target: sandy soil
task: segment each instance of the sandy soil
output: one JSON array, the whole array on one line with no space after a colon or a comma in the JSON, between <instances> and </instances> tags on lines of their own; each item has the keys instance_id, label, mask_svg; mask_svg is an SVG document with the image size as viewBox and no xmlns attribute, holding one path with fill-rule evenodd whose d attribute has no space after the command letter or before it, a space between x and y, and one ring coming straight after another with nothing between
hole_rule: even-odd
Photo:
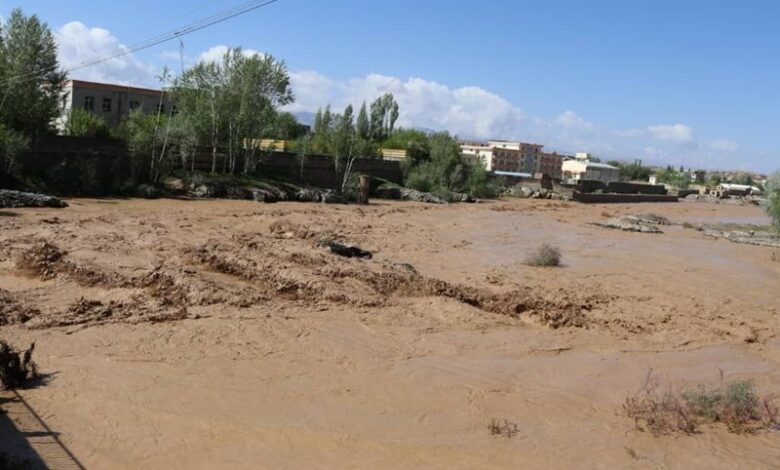
<instances>
[{"instance_id":1,"label":"sandy soil","mask_svg":"<svg viewBox=\"0 0 780 470\"><path fill-rule=\"evenodd\" d=\"M718 383L720 367L728 378L753 378L763 393L780 392L780 250L713 240L674 224L658 235L623 232L592 226L610 216L647 212L665 215L674 222L767 222L759 208L691 203L591 206L560 202L519 200L445 206L383 202L367 207L290 203L267 205L244 201L128 200L73 200L67 209L0 211L0 337L22 346L35 340L37 363L49 376L45 386L0 395L0 451L37 452L51 467L74 468L206 468L779 468L780 432L769 431L749 436L730 434L719 426L705 427L699 435L654 438L620 412L626 395L636 390L650 367L676 384ZM535 268L524 265L527 251L545 241L562 248L563 268ZM372 260L343 259L315 245L321 237L331 237L375 252ZM493 418L517 424L514 438L491 436L487 427Z\"/></svg>"}]
</instances>

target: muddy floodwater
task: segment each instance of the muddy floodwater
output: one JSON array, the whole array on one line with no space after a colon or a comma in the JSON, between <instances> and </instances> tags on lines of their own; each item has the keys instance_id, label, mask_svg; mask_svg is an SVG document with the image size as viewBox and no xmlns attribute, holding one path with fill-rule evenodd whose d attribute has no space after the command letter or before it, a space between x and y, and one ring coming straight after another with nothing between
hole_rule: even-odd
<instances>
[{"instance_id":1,"label":"muddy floodwater","mask_svg":"<svg viewBox=\"0 0 780 470\"><path fill-rule=\"evenodd\" d=\"M0 451L30 457L54 468L509 468L780 469L780 431L768 430L751 435L733 434L720 425L704 425L697 434L656 437L639 429L621 410L627 396L638 389L650 368L674 386L717 385L721 379L751 379L762 394L780 393L780 250L708 238L681 223L769 223L760 208L702 203L593 205L556 201L505 200L445 206L383 201L367 206L204 200L72 200L66 209L16 209L0 212L0 337L22 347L35 341L35 358L46 379L38 387L0 394ZM613 216L655 213L672 221L657 234L623 232L592 225ZM525 265L528 252L544 242L561 248L563 267L542 268ZM342 258L316 245L324 237L372 251L372 259ZM496 420L513 424L512 437L491 435L487 425Z\"/></svg>"}]
</instances>

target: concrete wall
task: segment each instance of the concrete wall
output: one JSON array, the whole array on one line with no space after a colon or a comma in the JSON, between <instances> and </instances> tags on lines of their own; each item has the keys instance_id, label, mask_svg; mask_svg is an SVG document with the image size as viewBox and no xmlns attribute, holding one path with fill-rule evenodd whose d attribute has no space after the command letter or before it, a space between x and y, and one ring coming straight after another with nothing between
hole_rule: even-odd
<instances>
[{"instance_id":1,"label":"concrete wall","mask_svg":"<svg viewBox=\"0 0 780 470\"><path fill-rule=\"evenodd\" d=\"M663 195L667 194L667 189L662 185L657 185L623 182L611 182L607 185L606 192L624 194L654 194Z\"/></svg>"},{"instance_id":2,"label":"concrete wall","mask_svg":"<svg viewBox=\"0 0 780 470\"><path fill-rule=\"evenodd\" d=\"M342 175L336 172L333 157L316 155L308 156L302 166L297 154L286 152L273 152L259 157L256 173L279 179L298 181L314 186L334 189L341 188L342 182ZM368 174L374 177L385 179L398 184L402 184L403 176L399 162L372 158L359 158L355 162L351 172ZM204 149L197 156L195 162L195 169L199 171L208 172L212 169L212 154ZM217 171L221 171L224 166L226 157L222 154L217 154ZM243 164L240 157L238 164Z\"/></svg>"},{"instance_id":3,"label":"concrete wall","mask_svg":"<svg viewBox=\"0 0 780 470\"><path fill-rule=\"evenodd\" d=\"M110 194L130 180L130 159L125 144L120 140L52 136L41 140L19 158L19 169L23 175L39 178L52 187L62 188L62 194L83 195L95 195ZM314 186L326 188L341 188L342 176L335 171L333 159L327 156L307 156L301 173L301 162L294 153L275 152L261 158L256 170L257 174L273 178L305 183ZM362 173L402 184L403 176L399 163L377 159L357 159L352 169L353 173ZM195 170L207 172L211 171L212 159L210 151L202 148L195 160ZM225 160L224 154L218 154L217 171L221 171ZM146 171L145 165L139 171Z\"/></svg>"},{"instance_id":4,"label":"concrete wall","mask_svg":"<svg viewBox=\"0 0 780 470\"><path fill-rule=\"evenodd\" d=\"M109 139L96 139L56 136L50 136L33 143L30 149L18 158L16 172L33 181L39 181L63 195L109 195L129 180L130 174L130 161L125 144L121 141Z\"/></svg>"},{"instance_id":5,"label":"concrete wall","mask_svg":"<svg viewBox=\"0 0 780 470\"><path fill-rule=\"evenodd\" d=\"M657 195L635 194L615 194L593 193L582 193L578 191L573 191L572 200L585 203L630 203L653 202L677 202L679 198L675 195Z\"/></svg>"}]
</instances>

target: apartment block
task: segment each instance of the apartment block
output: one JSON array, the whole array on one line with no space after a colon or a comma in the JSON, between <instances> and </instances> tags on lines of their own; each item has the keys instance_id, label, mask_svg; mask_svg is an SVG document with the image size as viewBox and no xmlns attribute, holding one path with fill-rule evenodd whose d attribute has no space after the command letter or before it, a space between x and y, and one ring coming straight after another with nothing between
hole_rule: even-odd
<instances>
[{"instance_id":1,"label":"apartment block","mask_svg":"<svg viewBox=\"0 0 780 470\"><path fill-rule=\"evenodd\" d=\"M564 159L564 156L556 153L541 153L538 160L538 164L535 170L535 174L539 177L542 175L547 175L553 178L560 179L563 175L562 167Z\"/></svg>"}]
</instances>

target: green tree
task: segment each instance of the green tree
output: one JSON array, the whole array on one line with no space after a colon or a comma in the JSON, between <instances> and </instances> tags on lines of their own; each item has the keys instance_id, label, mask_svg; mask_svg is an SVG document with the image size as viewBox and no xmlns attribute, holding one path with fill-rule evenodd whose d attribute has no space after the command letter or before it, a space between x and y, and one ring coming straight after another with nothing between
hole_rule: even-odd
<instances>
[{"instance_id":1,"label":"green tree","mask_svg":"<svg viewBox=\"0 0 780 470\"><path fill-rule=\"evenodd\" d=\"M323 131L322 124L322 116L323 118L322 108L319 108L316 113L315 116L313 126L313 131L315 134Z\"/></svg>"},{"instance_id":2,"label":"green tree","mask_svg":"<svg viewBox=\"0 0 780 470\"><path fill-rule=\"evenodd\" d=\"M274 133L277 109L295 100L290 85L289 73L285 64L269 55L246 54L238 47L227 51L220 62L201 62L184 72L181 78L174 83L173 92L179 112L189 118L200 142L209 143L212 149L212 173L217 170L218 148L227 149L227 159L223 161L223 171L232 173L236 170L239 159L243 158L244 172L253 171L256 161L257 145L248 145Z\"/></svg>"},{"instance_id":3,"label":"green tree","mask_svg":"<svg viewBox=\"0 0 780 470\"><path fill-rule=\"evenodd\" d=\"M151 166L150 161L154 152L162 148L162 142L155 130L159 124L157 116L153 114L145 114L140 110L134 110L121 124L118 130L118 134L126 142L130 159L131 182L134 184L139 182L143 179L142 175L146 174Z\"/></svg>"},{"instance_id":4,"label":"green tree","mask_svg":"<svg viewBox=\"0 0 780 470\"><path fill-rule=\"evenodd\" d=\"M105 122L101 117L81 108L72 108L68 114L64 127L64 134L69 136L95 138L104 138L110 136L110 132Z\"/></svg>"},{"instance_id":5,"label":"green tree","mask_svg":"<svg viewBox=\"0 0 780 470\"><path fill-rule=\"evenodd\" d=\"M361 106L357 119L356 128L357 135L364 140L368 140L370 137L370 124L367 112L365 100Z\"/></svg>"},{"instance_id":6,"label":"green tree","mask_svg":"<svg viewBox=\"0 0 780 470\"><path fill-rule=\"evenodd\" d=\"M780 230L780 171L777 171L770 175L765 186L766 196L765 210L772 220L773 224L779 232Z\"/></svg>"},{"instance_id":7,"label":"green tree","mask_svg":"<svg viewBox=\"0 0 780 470\"><path fill-rule=\"evenodd\" d=\"M25 136L15 131L6 128L4 124L0 121L0 173L12 173L18 157L22 152L28 148L29 144L29 139Z\"/></svg>"},{"instance_id":8,"label":"green tree","mask_svg":"<svg viewBox=\"0 0 780 470\"><path fill-rule=\"evenodd\" d=\"M353 108L350 103L345 109L343 114L334 117L334 127L331 134L330 145L330 152L332 156L333 154L336 171L341 171L348 167L350 158L357 156L355 145L355 133L353 112Z\"/></svg>"},{"instance_id":9,"label":"green tree","mask_svg":"<svg viewBox=\"0 0 780 470\"><path fill-rule=\"evenodd\" d=\"M370 105L370 132L373 139L377 141L381 141L387 138L392 133L396 121L399 115L399 108L398 104L391 93L387 93L377 99Z\"/></svg>"},{"instance_id":10,"label":"green tree","mask_svg":"<svg viewBox=\"0 0 780 470\"><path fill-rule=\"evenodd\" d=\"M294 115L288 112L282 112L275 115L273 137L277 139L286 140L295 140L307 134L305 125L300 124Z\"/></svg>"},{"instance_id":11,"label":"green tree","mask_svg":"<svg viewBox=\"0 0 780 470\"><path fill-rule=\"evenodd\" d=\"M36 15L25 16L20 9L14 9L5 24L0 25L0 121L9 128L30 136L37 136L51 130L53 122L60 112L60 101L66 75L59 68L57 57L57 46L53 35L47 24L40 21Z\"/></svg>"},{"instance_id":12,"label":"green tree","mask_svg":"<svg viewBox=\"0 0 780 470\"><path fill-rule=\"evenodd\" d=\"M408 162L407 174L405 184L411 188L434 193L445 198L449 198L453 192L465 192L482 197L494 196L497 190L490 182L484 167L463 157L457 139L446 132L438 132L429 135L427 146L429 150L427 159L420 159L416 165L413 161Z\"/></svg>"}]
</instances>

